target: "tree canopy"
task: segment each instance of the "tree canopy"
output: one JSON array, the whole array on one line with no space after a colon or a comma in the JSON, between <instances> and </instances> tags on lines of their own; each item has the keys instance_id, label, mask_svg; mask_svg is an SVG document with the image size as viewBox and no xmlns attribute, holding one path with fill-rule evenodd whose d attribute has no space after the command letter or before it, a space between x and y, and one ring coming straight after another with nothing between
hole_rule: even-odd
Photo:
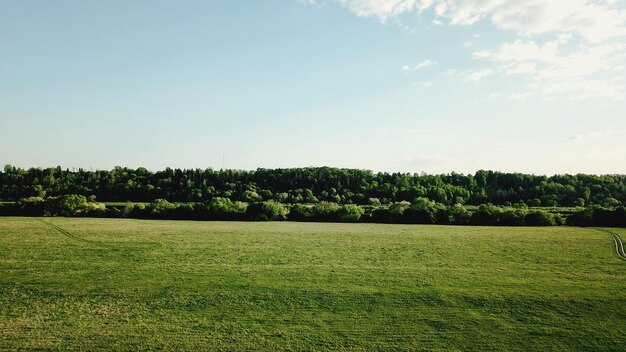
<instances>
[{"instance_id":1,"label":"tree canopy","mask_svg":"<svg viewBox=\"0 0 626 352\"><path fill-rule=\"evenodd\" d=\"M232 202L246 202L251 203L274 201L289 204L316 204L322 202L341 204L374 205L389 205L404 201L415 203L419 198L447 205L478 205L490 203L496 205L560 206L567 207L595 205L609 207L626 206L626 175L560 175L548 176L480 170L473 174L454 173L437 175L422 174L374 172L367 170L320 167L252 170L169 169L153 172L143 168L136 169L117 167L111 170L88 171L81 169L72 171L58 167L42 169L38 168L24 169L8 165L0 173L0 200L16 200L32 197L56 197L73 194L89 197L94 195L100 202L151 202L162 199L172 202L205 202L217 198L228 199Z\"/></svg>"}]
</instances>

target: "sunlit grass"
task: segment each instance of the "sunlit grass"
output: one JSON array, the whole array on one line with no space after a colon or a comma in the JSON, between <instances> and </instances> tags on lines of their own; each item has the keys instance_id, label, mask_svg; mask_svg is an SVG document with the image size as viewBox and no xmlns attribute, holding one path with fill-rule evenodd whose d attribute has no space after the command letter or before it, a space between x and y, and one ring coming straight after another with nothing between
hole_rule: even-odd
<instances>
[{"instance_id":1,"label":"sunlit grass","mask_svg":"<svg viewBox=\"0 0 626 352\"><path fill-rule=\"evenodd\" d=\"M159 349L214 350L516 350L521 351L620 350L626 321L626 263L617 258L610 236L597 230L561 227L531 228L461 227L360 224L199 222L45 218L46 222L64 229L71 237L34 218L0 218L0 349L113 350Z\"/></svg>"}]
</instances>

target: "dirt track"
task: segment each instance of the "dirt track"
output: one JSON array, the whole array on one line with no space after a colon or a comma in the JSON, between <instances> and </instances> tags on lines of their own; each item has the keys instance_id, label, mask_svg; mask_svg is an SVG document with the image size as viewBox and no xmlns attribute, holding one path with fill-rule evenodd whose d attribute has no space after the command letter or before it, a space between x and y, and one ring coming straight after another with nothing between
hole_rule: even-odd
<instances>
[{"instance_id":1,"label":"dirt track","mask_svg":"<svg viewBox=\"0 0 626 352\"><path fill-rule=\"evenodd\" d=\"M57 225L51 223L43 219L39 218L34 219L49 227L55 230L64 236L70 239L81 242L94 244L97 245L106 247L110 247L110 245L102 242L88 240L77 236L64 229Z\"/></svg>"},{"instance_id":2,"label":"dirt track","mask_svg":"<svg viewBox=\"0 0 626 352\"><path fill-rule=\"evenodd\" d=\"M602 229L600 230L599 228L599 231L607 233L613 238L615 245L616 250L618 257L624 260L626 260L626 252L624 248L624 245L620 237L616 233L606 230Z\"/></svg>"}]
</instances>

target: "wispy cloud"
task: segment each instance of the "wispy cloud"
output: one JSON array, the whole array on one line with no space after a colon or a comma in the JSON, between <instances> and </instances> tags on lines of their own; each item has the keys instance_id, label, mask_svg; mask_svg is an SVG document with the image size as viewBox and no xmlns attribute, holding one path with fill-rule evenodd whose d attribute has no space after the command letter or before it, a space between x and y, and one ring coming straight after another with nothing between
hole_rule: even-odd
<instances>
[{"instance_id":1,"label":"wispy cloud","mask_svg":"<svg viewBox=\"0 0 626 352\"><path fill-rule=\"evenodd\" d=\"M396 136L403 135L409 135L424 134L432 132L432 130L427 128L409 128L407 129L403 129L391 130L385 129L381 131L382 134L387 135L392 135Z\"/></svg>"},{"instance_id":2,"label":"wispy cloud","mask_svg":"<svg viewBox=\"0 0 626 352\"><path fill-rule=\"evenodd\" d=\"M436 154L431 155L419 155L409 159L405 160L405 163L411 167L415 167L427 169L437 165L441 165L447 163L451 161L450 157L446 155Z\"/></svg>"},{"instance_id":3,"label":"wispy cloud","mask_svg":"<svg viewBox=\"0 0 626 352\"><path fill-rule=\"evenodd\" d=\"M621 1L607 0L382 0L326 0L340 4L358 16L377 18L382 24L404 20L415 21L415 17L402 16L408 14L421 14L420 18L432 15L430 23L454 26L470 26L486 21L499 30L512 32L517 35L517 39L500 43L497 47L474 49L470 54L472 59L482 62L482 67L469 70L459 77L470 82L480 82L489 76L498 77L525 76L532 79L527 91L519 94L546 95L547 99L562 96L577 98L603 97L618 100L626 99L626 81L610 73L623 71L626 66L626 5ZM427 60L414 66L406 65L401 68L406 73L434 64ZM465 48L478 47L474 43L465 42ZM300 0L315 2L319 0Z\"/></svg>"},{"instance_id":4,"label":"wispy cloud","mask_svg":"<svg viewBox=\"0 0 626 352\"><path fill-rule=\"evenodd\" d=\"M470 69L472 70L465 71L460 73L460 76L464 78L467 81L478 83L482 81L485 78L491 75L494 71L491 69L482 69L478 70Z\"/></svg>"},{"instance_id":5,"label":"wispy cloud","mask_svg":"<svg viewBox=\"0 0 626 352\"><path fill-rule=\"evenodd\" d=\"M403 65L401 69L403 73L404 72L407 73L413 71L419 70L436 64L436 63L437 62L426 59L422 61L413 66L407 65Z\"/></svg>"},{"instance_id":6,"label":"wispy cloud","mask_svg":"<svg viewBox=\"0 0 626 352\"><path fill-rule=\"evenodd\" d=\"M433 0L334 0L340 3L358 16L363 17L377 17L382 23L386 23L390 19L409 12L421 12L432 6L434 2Z\"/></svg>"},{"instance_id":7,"label":"wispy cloud","mask_svg":"<svg viewBox=\"0 0 626 352\"><path fill-rule=\"evenodd\" d=\"M429 81L413 81L412 84L413 86L417 86L423 88L427 88L431 86L432 86L433 82Z\"/></svg>"},{"instance_id":8,"label":"wispy cloud","mask_svg":"<svg viewBox=\"0 0 626 352\"><path fill-rule=\"evenodd\" d=\"M607 130L603 131L591 131L573 136L569 138L568 139L568 140L573 141L579 141L583 140L601 138L606 137L626 134L626 131L622 130Z\"/></svg>"},{"instance_id":9,"label":"wispy cloud","mask_svg":"<svg viewBox=\"0 0 626 352\"><path fill-rule=\"evenodd\" d=\"M531 78L533 83L530 89L547 97L557 95L566 95L578 98L584 98L596 96L608 97L617 100L624 99L625 84L623 79L610 73L620 71L623 66L625 45L617 42L598 44L580 44L573 50L564 48L572 38L568 35L561 35L557 39L540 44L529 40L519 40L509 43L504 43L498 48L490 50L475 51L471 56L476 60L491 62L497 67L498 72L505 76L522 75Z\"/></svg>"},{"instance_id":10,"label":"wispy cloud","mask_svg":"<svg viewBox=\"0 0 626 352\"><path fill-rule=\"evenodd\" d=\"M322 0L298 0L299 2L304 4L318 7L322 7L326 5L327 3L326 1Z\"/></svg>"},{"instance_id":11,"label":"wispy cloud","mask_svg":"<svg viewBox=\"0 0 626 352\"><path fill-rule=\"evenodd\" d=\"M505 30L512 30L524 35L530 35L550 33L576 33L590 42L598 42L613 38L626 36L626 28L623 24L626 20L625 10L616 7L618 1L558 0L394 0L335 0L357 15L364 17L377 17L382 23L386 23L392 18L408 13L420 13L432 8L437 21L454 25L472 25L484 20L489 21L498 28Z\"/></svg>"}]
</instances>

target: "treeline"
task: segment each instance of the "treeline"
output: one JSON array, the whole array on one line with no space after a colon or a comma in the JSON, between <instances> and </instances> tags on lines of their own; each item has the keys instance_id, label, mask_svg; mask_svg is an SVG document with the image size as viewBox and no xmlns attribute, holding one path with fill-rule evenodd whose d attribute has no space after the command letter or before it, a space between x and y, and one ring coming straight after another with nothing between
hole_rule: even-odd
<instances>
[{"instance_id":1,"label":"treeline","mask_svg":"<svg viewBox=\"0 0 626 352\"><path fill-rule=\"evenodd\" d=\"M626 227L626 207L619 207L612 209L593 207L583 209L565 216L523 206L505 207L488 204L483 204L471 210L460 204L450 205L435 202L425 198L418 198L412 203L405 201L395 203L387 207L367 207L351 204L340 204L322 201L312 205L299 204L287 205L272 200L253 203L248 203L217 197L207 202L172 202L162 199L146 204L129 202L124 206L107 207L104 203L96 202L93 196L88 198L81 195L63 195L65 196L44 198L38 197L23 198L17 202L0 204L0 215L29 216L75 216L156 219L267 221L289 220L294 221L341 222L362 222L414 224L469 225L498 226L555 226L560 225Z\"/></svg>"},{"instance_id":2,"label":"treeline","mask_svg":"<svg viewBox=\"0 0 626 352\"><path fill-rule=\"evenodd\" d=\"M578 207L594 205L613 208L626 205L626 175L556 175L551 177L516 173L505 173L481 170L472 175L454 173L439 175L374 172L365 170L322 167L316 168L258 169L254 171L198 169L167 169L155 172L142 168L133 169L117 167L112 170L87 171L82 169L72 171L58 167L42 169L38 168L23 169L8 165L0 173L0 200L17 200L32 197L56 197L72 194L96 197L103 202L152 202L158 199L165 199L170 202L206 202L218 197L227 198L234 202L258 203L272 201L288 204L316 204L322 202L363 205L391 205L398 202L407 201L412 203L420 197L448 206L492 204L506 206L547 206Z\"/></svg>"}]
</instances>

